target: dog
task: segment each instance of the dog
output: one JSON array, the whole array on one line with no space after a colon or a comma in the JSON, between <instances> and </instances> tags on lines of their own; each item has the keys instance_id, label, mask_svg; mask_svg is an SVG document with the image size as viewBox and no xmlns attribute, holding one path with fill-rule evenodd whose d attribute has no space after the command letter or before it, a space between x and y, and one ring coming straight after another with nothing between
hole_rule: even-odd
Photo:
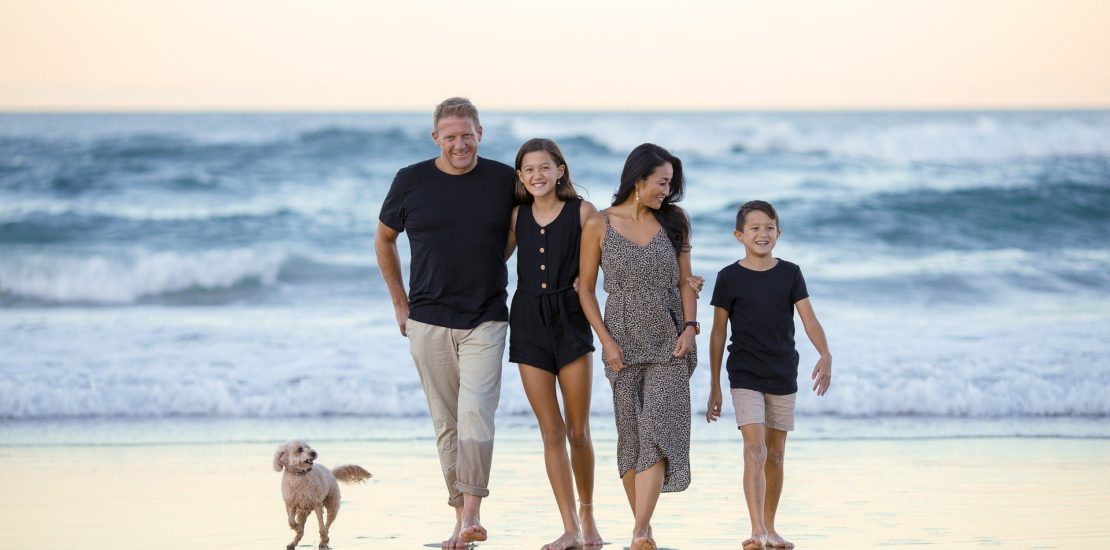
<instances>
[{"instance_id":1,"label":"dog","mask_svg":"<svg viewBox=\"0 0 1110 550\"><path fill-rule=\"evenodd\" d=\"M282 494L286 507L289 527L295 531L295 538L286 548L292 550L302 538L308 516L315 510L320 530L320 548L327 548L329 528L336 517L340 506L340 492L337 480L346 483L362 482L372 477L371 473L356 465L343 465L331 470L321 464L316 464L317 452L302 440L292 440L278 447L273 459L273 469L278 472L284 471L282 482ZM324 515L325 507L327 511L326 522Z\"/></svg>"}]
</instances>

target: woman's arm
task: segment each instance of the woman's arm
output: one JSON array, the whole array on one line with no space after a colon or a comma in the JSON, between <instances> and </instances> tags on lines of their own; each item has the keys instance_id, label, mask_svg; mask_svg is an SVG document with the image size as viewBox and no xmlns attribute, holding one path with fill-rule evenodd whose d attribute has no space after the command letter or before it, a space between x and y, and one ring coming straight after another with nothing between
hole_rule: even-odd
<instances>
[{"instance_id":1,"label":"woman's arm","mask_svg":"<svg viewBox=\"0 0 1110 550\"><path fill-rule=\"evenodd\" d=\"M697 291L687 282L692 276L691 256L689 250L678 254L678 261L680 272L679 282L678 286L680 291L684 321L697 321ZM674 357L682 357L690 353L694 350L696 331L694 326L684 326L676 343L673 353Z\"/></svg>"},{"instance_id":2,"label":"woman's arm","mask_svg":"<svg viewBox=\"0 0 1110 550\"><path fill-rule=\"evenodd\" d=\"M600 213L593 213L583 226L580 250L579 282L577 291L584 315L597 335L602 345L603 358L615 372L623 367L623 351L612 337L604 323L596 295L596 284L601 258L601 243L605 229L605 221Z\"/></svg>"}]
</instances>

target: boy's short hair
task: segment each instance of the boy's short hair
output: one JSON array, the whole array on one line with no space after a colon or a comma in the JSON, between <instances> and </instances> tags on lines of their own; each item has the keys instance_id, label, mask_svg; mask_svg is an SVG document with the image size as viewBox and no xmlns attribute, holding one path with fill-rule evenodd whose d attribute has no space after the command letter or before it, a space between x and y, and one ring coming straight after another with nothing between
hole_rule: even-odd
<instances>
[{"instance_id":1,"label":"boy's short hair","mask_svg":"<svg viewBox=\"0 0 1110 550\"><path fill-rule=\"evenodd\" d=\"M760 211L764 213L769 217L774 220L777 227L781 230L781 224L775 208L768 202L760 200L752 200L741 205L738 210L736 220L736 230L743 231L743 227L746 216L753 211Z\"/></svg>"},{"instance_id":2,"label":"boy's short hair","mask_svg":"<svg viewBox=\"0 0 1110 550\"><path fill-rule=\"evenodd\" d=\"M436 106L433 122L433 129L438 131L438 123L442 118L449 117L453 117L468 118L472 119L476 127L480 126L479 119L478 110L467 98L457 97L453 97L445 100Z\"/></svg>"}]
</instances>

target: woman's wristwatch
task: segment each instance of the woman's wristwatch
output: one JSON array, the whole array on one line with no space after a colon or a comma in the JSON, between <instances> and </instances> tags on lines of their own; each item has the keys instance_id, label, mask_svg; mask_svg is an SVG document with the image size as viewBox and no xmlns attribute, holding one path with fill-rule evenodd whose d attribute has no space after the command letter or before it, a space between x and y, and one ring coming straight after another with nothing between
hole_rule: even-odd
<instances>
[{"instance_id":1,"label":"woman's wristwatch","mask_svg":"<svg viewBox=\"0 0 1110 550\"><path fill-rule=\"evenodd\" d=\"M700 324L697 320L685 321L685 327L693 327L695 331L695 335L700 335Z\"/></svg>"}]
</instances>

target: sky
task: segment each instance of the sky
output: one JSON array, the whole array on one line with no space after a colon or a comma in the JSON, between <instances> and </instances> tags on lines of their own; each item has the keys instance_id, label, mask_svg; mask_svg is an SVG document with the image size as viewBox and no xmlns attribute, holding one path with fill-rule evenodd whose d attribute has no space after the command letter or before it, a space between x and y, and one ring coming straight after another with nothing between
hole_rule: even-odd
<instances>
[{"instance_id":1,"label":"sky","mask_svg":"<svg viewBox=\"0 0 1110 550\"><path fill-rule=\"evenodd\" d=\"M467 95L484 109L515 110L941 109L950 108L1110 108L1110 2L1099 0L817 0L811 1L687 0L439 1L301 0L0 0L0 110L425 110L449 95Z\"/></svg>"}]
</instances>

